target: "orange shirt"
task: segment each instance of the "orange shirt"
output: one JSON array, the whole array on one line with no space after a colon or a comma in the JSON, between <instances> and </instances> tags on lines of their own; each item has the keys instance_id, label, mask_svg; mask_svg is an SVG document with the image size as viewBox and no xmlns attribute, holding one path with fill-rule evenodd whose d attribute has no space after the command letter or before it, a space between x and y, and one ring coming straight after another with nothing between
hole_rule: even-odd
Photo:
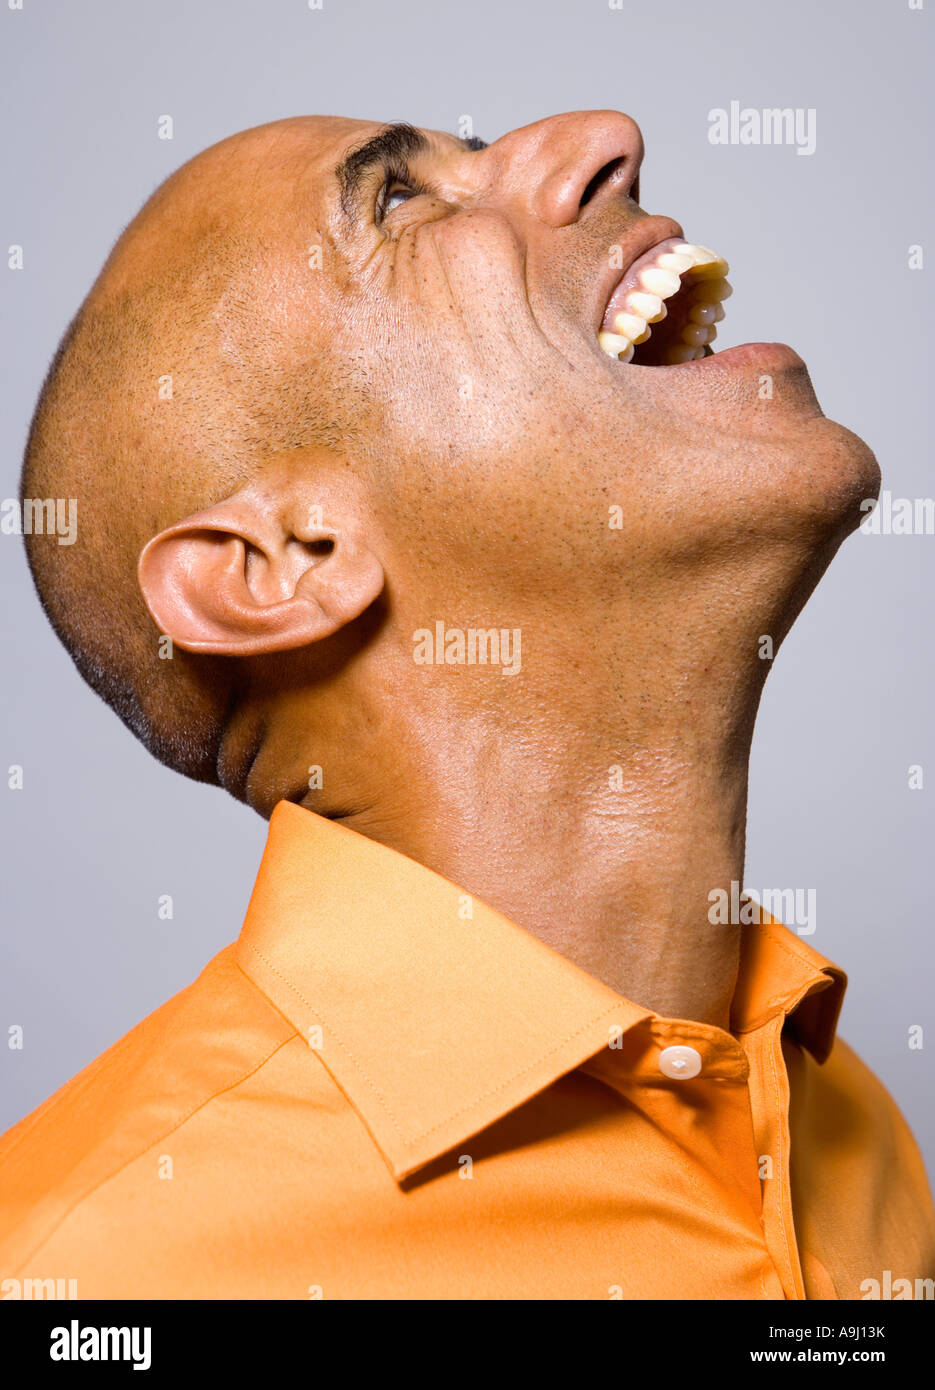
<instances>
[{"instance_id":1,"label":"orange shirt","mask_svg":"<svg viewBox=\"0 0 935 1390\"><path fill-rule=\"evenodd\" d=\"M935 1220L920 1157L903 1118L882 1085L834 1034L845 982L841 972L777 922L746 928L731 1030L658 1016L617 994L519 927L407 857L288 803L274 811L266 850L241 936L212 960L198 979L85 1069L0 1140L0 1297L21 1297L25 1279L74 1280L78 1298L859 1299L863 1280L930 1278L935 1270Z\"/></svg>"}]
</instances>

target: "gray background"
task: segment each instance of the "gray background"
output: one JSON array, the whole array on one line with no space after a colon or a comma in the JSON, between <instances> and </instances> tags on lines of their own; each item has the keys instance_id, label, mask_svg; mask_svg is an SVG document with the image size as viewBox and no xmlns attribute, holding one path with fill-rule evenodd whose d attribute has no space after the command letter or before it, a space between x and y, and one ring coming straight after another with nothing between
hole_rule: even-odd
<instances>
[{"instance_id":1,"label":"gray background","mask_svg":"<svg viewBox=\"0 0 935 1390\"><path fill-rule=\"evenodd\" d=\"M931 10L911 11L906 0L774 0L768 4L683 0L610 6L606 0L479 0L459 5L420 0L328 0L315 12L302 0L24 1L23 11L0 10L3 57L3 245L24 245L25 270L3 274L2 496L13 496L30 411L52 350L118 233L162 178L191 155L235 130L296 113L336 113L453 129L466 113L484 139L558 111L613 106L635 115L647 138L643 206L678 217L690 238L714 246L731 260L734 291L721 345L772 337L793 343L808 361L824 409L872 443L894 496L929 494L930 338L935 321L928 273L908 269L907 247L930 240L925 68L931 65ZM221 791L192 784L158 766L82 683L46 626L30 587L18 538L1 535L3 702L0 724L3 908L0 1027L24 1026L25 1050L0 1049L0 1130L21 1116L190 979L238 931L264 840L265 823ZM935 1151L931 1090L933 935L929 901L935 761L932 731L931 598L935 536L853 536L790 635L768 684L753 755L747 881L752 887L815 887L819 929L808 940L851 974L841 1031L890 1087L931 1158ZM817 153L805 158L788 147L714 147L706 140L710 107L816 107ZM910 1052L906 1030L919 1023L929 1030L929 1048ZM923 764L930 787L909 791L908 765ZM24 765L25 789L7 791L6 767ZM157 897L173 894L175 920L158 920ZM157 117L174 116L174 140L157 139Z\"/></svg>"}]
</instances>

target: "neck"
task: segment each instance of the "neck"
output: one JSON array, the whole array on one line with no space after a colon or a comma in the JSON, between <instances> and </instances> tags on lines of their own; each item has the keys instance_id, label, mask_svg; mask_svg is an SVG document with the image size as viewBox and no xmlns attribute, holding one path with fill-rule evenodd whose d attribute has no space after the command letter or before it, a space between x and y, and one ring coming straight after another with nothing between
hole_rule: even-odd
<instances>
[{"instance_id":1,"label":"neck","mask_svg":"<svg viewBox=\"0 0 935 1390\"><path fill-rule=\"evenodd\" d=\"M421 688L403 703L409 717L381 746L407 749L393 777L382 758L379 783L342 822L405 853L487 903L626 997L665 1016L703 1021L727 1028L739 961L739 927L710 923L711 891L742 882L749 746L759 688L754 676L740 692L733 662L698 661L697 688L671 671L669 650L657 684L644 663L641 690L626 692L612 658L595 665L569 697L565 662L553 681L530 679L508 692L509 679L485 671L486 693L503 693L498 708L479 713L480 692L467 699L463 685ZM648 709L652 719L635 718L632 711ZM304 804L322 809L312 796Z\"/></svg>"}]
</instances>

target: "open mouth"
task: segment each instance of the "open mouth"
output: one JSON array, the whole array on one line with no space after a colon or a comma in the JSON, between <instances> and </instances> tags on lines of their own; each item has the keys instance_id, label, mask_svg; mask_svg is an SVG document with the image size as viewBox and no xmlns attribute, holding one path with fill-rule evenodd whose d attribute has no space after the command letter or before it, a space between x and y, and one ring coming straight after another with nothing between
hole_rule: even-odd
<instances>
[{"instance_id":1,"label":"open mouth","mask_svg":"<svg viewBox=\"0 0 935 1390\"><path fill-rule=\"evenodd\" d=\"M726 261L708 248L671 237L652 248L631 265L612 294L597 337L602 350L620 362L643 366L666 366L687 363L712 354L717 325L725 316L723 303L733 291L725 276L729 268Z\"/></svg>"}]
</instances>

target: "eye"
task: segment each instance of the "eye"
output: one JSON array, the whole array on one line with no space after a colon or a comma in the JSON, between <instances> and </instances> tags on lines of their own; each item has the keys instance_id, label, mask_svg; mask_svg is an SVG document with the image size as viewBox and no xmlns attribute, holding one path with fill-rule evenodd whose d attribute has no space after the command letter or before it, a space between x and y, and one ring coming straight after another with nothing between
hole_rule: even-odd
<instances>
[{"instance_id":1,"label":"eye","mask_svg":"<svg viewBox=\"0 0 935 1390\"><path fill-rule=\"evenodd\" d=\"M384 217L398 206L415 196L414 189L394 185L384 194L381 211Z\"/></svg>"},{"instance_id":2,"label":"eye","mask_svg":"<svg viewBox=\"0 0 935 1390\"><path fill-rule=\"evenodd\" d=\"M412 173L406 164L396 162L385 166L381 189L377 201L377 218L378 222L405 202L428 192L424 184Z\"/></svg>"}]
</instances>

